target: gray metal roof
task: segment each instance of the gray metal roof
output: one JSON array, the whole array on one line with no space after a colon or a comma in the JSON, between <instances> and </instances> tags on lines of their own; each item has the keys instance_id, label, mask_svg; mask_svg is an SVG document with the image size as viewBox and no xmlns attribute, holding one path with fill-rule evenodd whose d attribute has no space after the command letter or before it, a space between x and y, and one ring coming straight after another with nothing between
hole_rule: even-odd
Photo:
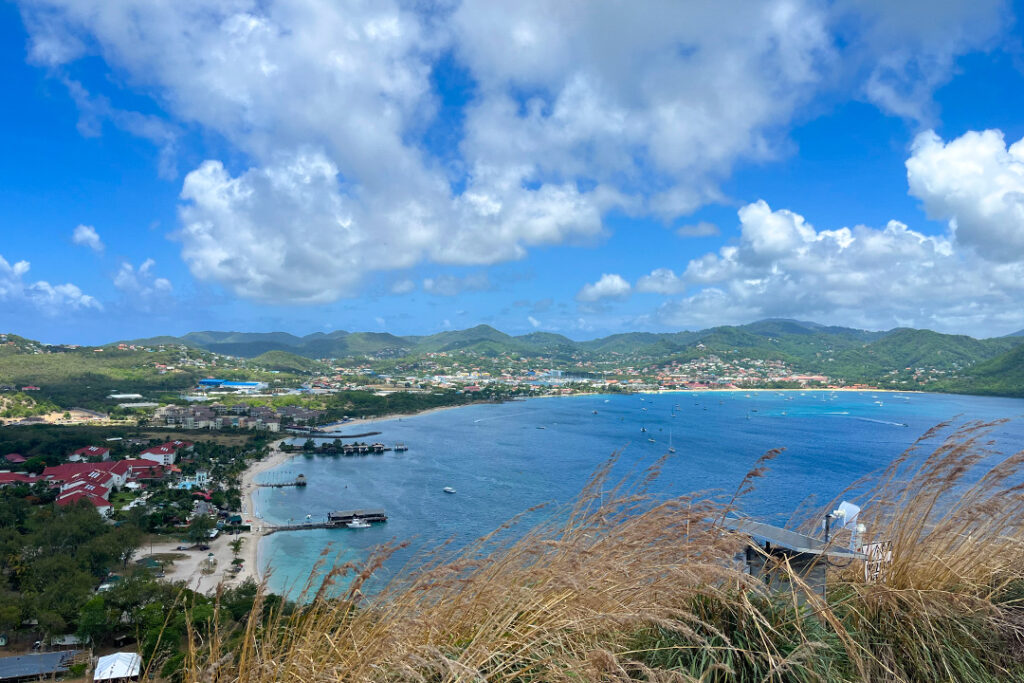
<instances>
[{"instance_id":1,"label":"gray metal roof","mask_svg":"<svg viewBox=\"0 0 1024 683\"><path fill-rule=\"evenodd\" d=\"M783 528L774 526L748 519L726 518L723 523L726 528L770 541L771 543L797 552L828 556L832 558L849 559L865 559L865 555L831 544L826 544L823 540L802 534Z\"/></svg>"},{"instance_id":2,"label":"gray metal roof","mask_svg":"<svg viewBox=\"0 0 1024 683\"><path fill-rule=\"evenodd\" d=\"M31 654L0 658L0 681L35 676L49 676L55 673L67 671L69 663L80 651L74 650L56 652Z\"/></svg>"}]
</instances>

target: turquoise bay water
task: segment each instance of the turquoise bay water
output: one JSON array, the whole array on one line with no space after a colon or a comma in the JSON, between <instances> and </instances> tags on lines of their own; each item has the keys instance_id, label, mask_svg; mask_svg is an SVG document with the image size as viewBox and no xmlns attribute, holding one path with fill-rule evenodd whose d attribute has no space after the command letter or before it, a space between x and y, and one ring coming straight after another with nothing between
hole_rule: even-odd
<instances>
[{"instance_id":1,"label":"turquoise bay water","mask_svg":"<svg viewBox=\"0 0 1024 683\"><path fill-rule=\"evenodd\" d=\"M534 504L570 502L592 474L614 451L622 451L618 474L646 466L665 453L670 439L677 452L668 462L657 485L660 492L677 495L695 491L732 491L759 456L772 447L786 448L744 503L747 512L780 524L812 493L821 506L862 476L882 468L931 427L950 418L1015 418L996 431L999 449L1008 454L1024 447L1024 400L945 395L860 392L707 392L536 399L496 405L477 405L372 424L381 435L361 441L406 442L409 452L362 456L297 456L285 465L258 477L263 482L304 473L309 481L307 488L259 489L255 505L261 516L273 523L301 522L309 515L316 519L335 509L385 508L390 521L367 529L306 530L273 534L260 543L260 563L272 567L271 590L282 593L300 587L325 549L342 560L363 560L374 546L391 541L409 541L409 547L396 554L386 568L393 573L422 552L450 540L455 547L473 541ZM443 493L446 485L457 489L456 496ZM358 425L348 431L369 431Z\"/></svg>"}]
</instances>

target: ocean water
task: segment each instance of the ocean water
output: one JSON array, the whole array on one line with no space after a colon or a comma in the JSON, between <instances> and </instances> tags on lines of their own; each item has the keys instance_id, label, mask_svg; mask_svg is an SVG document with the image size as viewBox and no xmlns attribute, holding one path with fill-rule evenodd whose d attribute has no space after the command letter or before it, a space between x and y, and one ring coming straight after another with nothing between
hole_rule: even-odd
<instances>
[{"instance_id":1,"label":"ocean water","mask_svg":"<svg viewBox=\"0 0 1024 683\"><path fill-rule=\"evenodd\" d=\"M883 468L930 428L947 419L1011 419L995 431L999 449L1009 454L1024 447L1024 400L950 395L865 392L745 392L741 391L549 398L465 407L353 427L347 433L381 431L381 435L359 441L406 442L408 452L361 456L298 456L282 467L260 475L259 481L279 480L303 473L309 481L307 488L259 489L254 505L261 516L272 523L300 523L308 516L321 520L328 511L358 508L384 508L390 521L367 529L306 530L276 533L261 540L259 562L272 568L269 584L274 592L296 594L318 560L361 561L379 544L398 540L410 543L385 566L384 577L416 562L422 552L449 542L453 548L472 542L533 505L551 503L531 519L572 500L594 471L614 452L621 451L616 476L642 470L666 452L670 439L677 452L668 461L656 486L658 494L681 494L697 491L732 491L765 450L778 447L786 448L742 504L747 513L780 524L811 494L822 506L860 477ZM457 489L455 496L443 493L446 485Z\"/></svg>"}]
</instances>

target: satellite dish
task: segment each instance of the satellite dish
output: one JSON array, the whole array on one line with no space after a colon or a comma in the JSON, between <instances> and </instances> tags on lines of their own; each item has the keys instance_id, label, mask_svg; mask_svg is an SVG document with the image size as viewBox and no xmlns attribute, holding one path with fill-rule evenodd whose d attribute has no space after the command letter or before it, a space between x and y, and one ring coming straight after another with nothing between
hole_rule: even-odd
<instances>
[{"instance_id":1,"label":"satellite dish","mask_svg":"<svg viewBox=\"0 0 1024 683\"><path fill-rule=\"evenodd\" d=\"M833 516L836 518L837 524L846 529L855 530L858 523L858 516L861 510L859 506L846 501L842 501L837 509L833 512Z\"/></svg>"}]
</instances>

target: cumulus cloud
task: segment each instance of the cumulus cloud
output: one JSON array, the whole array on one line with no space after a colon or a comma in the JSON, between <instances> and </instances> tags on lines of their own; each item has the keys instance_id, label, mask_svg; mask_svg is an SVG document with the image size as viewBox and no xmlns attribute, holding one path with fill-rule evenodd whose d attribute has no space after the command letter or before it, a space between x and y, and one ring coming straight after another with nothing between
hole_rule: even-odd
<instances>
[{"instance_id":1,"label":"cumulus cloud","mask_svg":"<svg viewBox=\"0 0 1024 683\"><path fill-rule=\"evenodd\" d=\"M922 200L929 217L947 220L959 243L973 248L986 258L1004 263L1024 260L1024 138L1007 147L1002 132L997 130L988 130L980 132L970 131L946 144L932 130L922 133L914 140L911 156L906 163L910 194Z\"/></svg>"},{"instance_id":2,"label":"cumulus cloud","mask_svg":"<svg viewBox=\"0 0 1024 683\"><path fill-rule=\"evenodd\" d=\"M691 261L680 279L700 290L688 297L664 303L657 316L662 323L680 327L743 322L762 317L807 317L824 322L856 325L877 329L904 325L951 331L970 329L978 334L995 334L1015 326L1024 326L1024 313L1018 304L1024 291L1024 262L992 264L971 250L961 250L950 236L929 236L895 220L879 229L861 225L830 230L817 230L800 215L788 210L772 210L766 202L760 201L740 208L740 241Z\"/></svg>"},{"instance_id":3,"label":"cumulus cloud","mask_svg":"<svg viewBox=\"0 0 1024 683\"><path fill-rule=\"evenodd\" d=\"M22 260L12 265L0 254L0 302L11 305L28 305L47 315L57 315L67 311L91 309L101 310L103 306L93 297L83 293L79 287L70 283L54 285L42 280L28 283L24 277L30 268L29 262Z\"/></svg>"},{"instance_id":4,"label":"cumulus cloud","mask_svg":"<svg viewBox=\"0 0 1024 683\"><path fill-rule=\"evenodd\" d=\"M636 285L636 292L653 293L670 295L682 293L686 288L686 284L685 280L677 276L675 272L671 269L665 268L659 268L654 270L649 274L639 278Z\"/></svg>"},{"instance_id":5,"label":"cumulus cloud","mask_svg":"<svg viewBox=\"0 0 1024 683\"><path fill-rule=\"evenodd\" d=\"M146 260L136 268L128 262L123 262L114 277L114 286L131 300L142 307L147 308L172 292L172 284L168 279L161 277L156 277L153 271L156 262L151 258Z\"/></svg>"},{"instance_id":6,"label":"cumulus cloud","mask_svg":"<svg viewBox=\"0 0 1024 683\"><path fill-rule=\"evenodd\" d=\"M425 278L422 283L423 290L428 293L439 296L454 296L465 291L482 291L491 288L491 282L485 273L474 273L463 277L459 277L445 274L434 278Z\"/></svg>"},{"instance_id":7,"label":"cumulus cloud","mask_svg":"<svg viewBox=\"0 0 1024 683\"><path fill-rule=\"evenodd\" d=\"M209 158L186 175L182 189L180 242L183 258L198 278L220 283L240 296L262 301L316 303L354 295L369 272L404 269L422 262L485 265L524 257L535 245L590 243L604 234L603 216L612 209L670 220L723 197L718 185L738 161L775 159L786 153L785 130L802 106L823 90L856 79L879 106L904 116L950 74L954 57L991 40L1000 8L984 0L957 11L904 9L904 3L817 3L806 0L636 3L523 0L451 2L434 9L395 0L362 3L226 0L202 5L164 0L19 0L29 33L30 58L63 75L78 58L98 55L119 76L98 90L121 84L153 97L162 116L120 111L105 92L91 92L64 76L82 112L82 130L97 130L106 120L161 147L163 174L170 175L180 130L187 126L226 143L225 159L244 159L242 168ZM450 55L474 84L451 146L439 152L425 142L441 108L431 74L441 55ZM921 72L924 89L906 93L907 75Z\"/></svg>"},{"instance_id":8,"label":"cumulus cloud","mask_svg":"<svg viewBox=\"0 0 1024 683\"><path fill-rule=\"evenodd\" d=\"M676 233L682 237L701 237L716 236L720 234L720 230L716 224L705 221L701 221L695 224L684 225L676 229Z\"/></svg>"},{"instance_id":9,"label":"cumulus cloud","mask_svg":"<svg viewBox=\"0 0 1024 683\"><path fill-rule=\"evenodd\" d=\"M104 251L104 245L94 227L80 224L73 231L72 239L74 244L85 246L98 253Z\"/></svg>"},{"instance_id":10,"label":"cumulus cloud","mask_svg":"<svg viewBox=\"0 0 1024 683\"><path fill-rule=\"evenodd\" d=\"M594 283L585 284L577 294L576 299L581 302L594 302L604 299L622 299L629 295L631 288L630 284L618 274L602 274L601 278Z\"/></svg>"}]
</instances>

